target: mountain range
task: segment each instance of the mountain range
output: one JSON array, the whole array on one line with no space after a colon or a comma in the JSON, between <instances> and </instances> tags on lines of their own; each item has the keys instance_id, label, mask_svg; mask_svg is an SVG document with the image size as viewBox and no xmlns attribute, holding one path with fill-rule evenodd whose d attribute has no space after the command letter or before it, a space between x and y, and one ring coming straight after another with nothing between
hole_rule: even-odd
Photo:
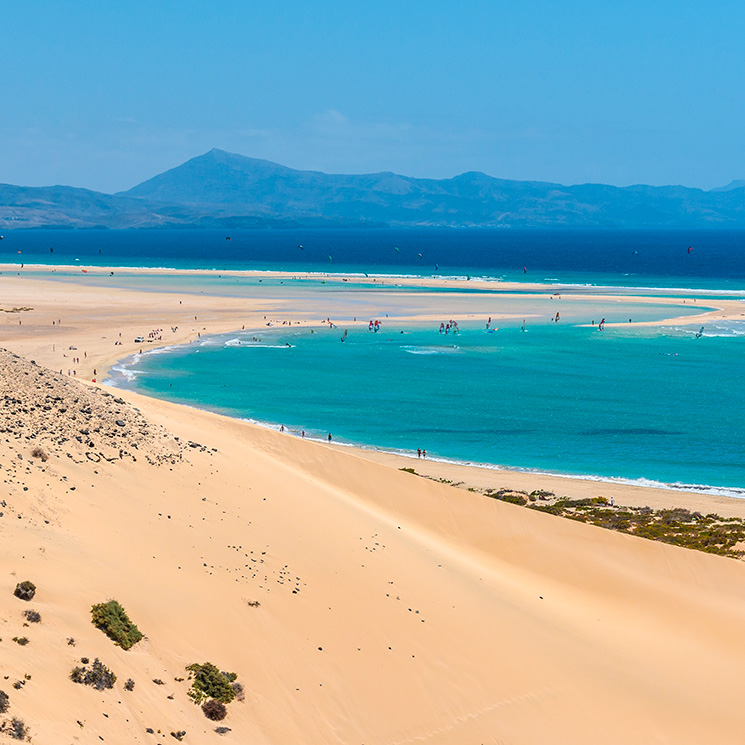
<instances>
[{"instance_id":1,"label":"mountain range","mask_svg":"<svg viewBox=\"0 0 745 745\"><path fill-rule=\"evenodd\" d=\"M0 184L0 229L53 227L62 228L207 227L241 228L430 226L463 227L745 227L745 179L709 191L679 186L638 186L620 187L598 184L565 186L557 183L498 179L479 172L470 172L448 179L420 179L387 172L357 175L338 175L296 170L265 160L255 159L214 149L121 193L109 194L65 186L25 187Z\"/></svg>"}]
</instances>

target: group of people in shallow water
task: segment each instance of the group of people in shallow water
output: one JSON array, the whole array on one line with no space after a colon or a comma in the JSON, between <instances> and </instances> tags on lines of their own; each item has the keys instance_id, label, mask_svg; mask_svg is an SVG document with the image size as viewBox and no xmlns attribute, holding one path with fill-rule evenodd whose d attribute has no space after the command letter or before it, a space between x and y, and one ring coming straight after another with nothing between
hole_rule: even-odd
<instances>
[{"instance_id":1,"label":"group of people in shallow water","mask_svg":"<svg viewBox=\"0 0 745 745\"><path fill-rule=\"evenodd\" d=\"M417 448L417 457L420 458L426 458L427 453L425 449Z\"/></svg>"},{"instance_id":2,"label":"group of people in shallow water","mask_svg":"<svg viewBox=\"0 0 745 745\"><path fill-rule=\"evenodd\" d=\"M285 427L282 423L279 428L280 433L284 433L285 431ZM300 434L301 438L305 439L305 431L303 428L300 432ZM327 439L329 443L332 441L332 434L328 432Z\"/></svg>"},{"instance_id":3,"label":"group of people in shallow water","mask_svg":"<svg viewBox=\"0 0 745 745\"><path fill-rule=\"evenodd\" d=\"M368 326L368 332L373 332L377 333L380 329L381 324L379 320L375 319L376 320L370 320Z\"/></svg>"},{"instance_id":4,"label":"group of people in shallow water","mask_svg":"<svg viewBox=\"0 0 745 745\"><path fill-rule=\"evenodd\" d=\"M439 329L439 334L449 334L451 330L454 334L459 332L459 327L457 321L451 319L447 322L441 322ZM491 321L491 318L488 320Z\"/></svg>"}]
</instances>

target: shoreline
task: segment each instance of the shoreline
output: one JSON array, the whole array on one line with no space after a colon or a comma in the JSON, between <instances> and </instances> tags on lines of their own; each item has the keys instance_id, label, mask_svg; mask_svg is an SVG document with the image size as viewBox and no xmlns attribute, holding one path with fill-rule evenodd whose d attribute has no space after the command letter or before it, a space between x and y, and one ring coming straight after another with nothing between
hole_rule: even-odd
<instances>
[{"instance_id":1,"label":"shoreline","mask_svg":"<svg viewBox=\"0 0 745 745\"><path fill-rule=\"evenodd\" d=\"M524 486L530 479L551 481L560 492L562 483L572 493L592 490L591 484L597 484L598 492L604 488L629 487L635 490L665 492L685 495L685 499L698 495L743 501L742 514L745 518L745 487L733 487L702 484L685 484L669 483L643 478L638 479L590 474L563 473L543 470L533 467L519 467L483 462L461 460L444 456L433 456L429 454L423 458L417 456L414 451L395 450L372 444L342 441L336 438L330 447L352 450L372 461L387 464L402 470L417 462L423 475L439 474L438 479L458 472L465 488L488 481L490 486L499 479L520 481ZM184 403L142 392L135 387L119 384L109 376L100 383L116 390L128 391L149 398L200 411L211 413L244 423L250 426L268 430L306 441L327 444L323 436L301 435L299 430L288 428L280 429L281 425L268 421L226 414L198 402ZM187 347L188 343L154 348L141 355L157 354L166 350ZM108 369L109 374L118 367L125 367L127 357ZM587 482L587 489L577 489L575 482ZM644 506L641 500L629 506ZM468 473L479 476L469 479ZM126 378L126 372L116 371ZM676 501L671 497L671 506Z\"/></svg>"},{"instance_id":2,"label":"shoreline","mask_svg":"<svg viewBox=\"0 0 745 745\"><path fill-rule=\"evenodd\" d=\"M256 298L240 298L207 294L196 295L189 291L171 294L117 288L112 290L96 286L84 287L78 282L60 282L55 279L12 277L11 281L34 287L40 282L45 290L49 284L66 290L66 301L79 305L78 295L99 297L110 303L116 294L121 297L123 305L137 306L135 299L147 300L144 316L136 327L125 323L124 341L120 347L104 349L100 339L90 345L85 341L72 345L83 349L83 345L96 347L93 354L81 360L80 377L87 385L93 370L97 370L96 381L109 378L114 367L123 365L126 360L138 354L148 354L172 347L185 347L201 339L224 334L261 332L267 330L266 315L260 318L255 304L262 301ZM475 479L480 483L486 478L482 472L488 472L492 481L526 484L530 479L538 489L544 481L549 480L570 496L602 488L619 502L624 499L634 501L627 503L643 506L641 495L645 494L656 504L670 503L671 495L678 495L687 503L697 503L700 509L706 509L707 499L719 498L745 503L742 497L717 494L701 490L689 490L665 484L640 485L632 480L614 480L610 477L558 474L536 470L511 469L494 464L478 464L444 459L436 461L428 459L428 463L442 463L434 469L439 474L449 469L461 475L449 480L470 483ZM656 321L610 324L606 326L642 326L697 325L704 320L738 320L745 315L742 302L737 300L716 301L717 307L711 311L712 301L706 301L711 306L694 315L667 318ZM139 335L144 322L154 326L161 322L169 306L183 315L185 308L182 304L186 300L189 311L197 310L196 317L185 329L180 328L169 338L163 337L135 346L126 337L134 338L135 334ZM42 364L49 364L48 345L54 336L66 331L64 325L34 336L34 344L29 346L28 341L19 347L29 359L35 359ZM273 329L282 328L278 315L295 316L291 323L297 327L306 327L318 323L318 315L292 307L292 300L268 308L274 315L270 322L278 324ZM405 454L378 450L375 445L351 444L341 446L347 449L357 450L374 461L379 453L387 461L400 463L399 468L410 464L410 458ZM614 302L662 303L677 307L683 305L682 298L652 298L647 296L611 295ZM389 320L425 322L435 317L419 313L415 316L395 315ZM603 300L605 295L572 295L572 299ZM234 418L251 426L272 428L272 424L256 423ZM428 284L427 278L414 278L412 283L419 286ZM464 478L462 469L473 469L474 479ZM727 514L740 515L739 506L731 505ZM291 273L272 273L278 277L299 276ZM212 274L203 270L192 270L195 275ZM200 316L205 309L212 315L208 318ZM149 274L150 270L144 269L134 274ZM194 404L196 410L211 411ZM452 281L458 287L466 281ZM727 491L727 487L710 487ZM87 313L85 323L92 321ZM175 300L177 294L185 300ZM118 390L124 390L114 385L109 385ZM728 487L735 491L740 487ZM93 385L104 385L98 381ZM450 478L442 474L439 478ZM241 324L242 317L247 323ZM215 319L218 310L220 317ZM340 279L346 275L337 275Z\"/></svg>"}]
</instances>

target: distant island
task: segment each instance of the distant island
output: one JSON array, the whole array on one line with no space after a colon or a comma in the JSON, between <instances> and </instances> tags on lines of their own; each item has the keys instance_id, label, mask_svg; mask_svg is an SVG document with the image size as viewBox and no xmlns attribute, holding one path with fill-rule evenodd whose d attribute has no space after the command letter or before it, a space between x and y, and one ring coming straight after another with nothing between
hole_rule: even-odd
<instances>
[{"instance_id":1,"label":"distant island","mask_svg":"<svg viewBox=\"0 0 745 745\"><path fill-rule=\"evenodd\" d=\"M41 228L104 228L203 227L208 228L351 227L546 227L671 228L734 227L745 228L745 179L709 191L679 186L613 186L597 184L566 186L555 183L498 179L479 172L468 172L450 179L419 179L387 172L357 175L338 175L296 170L265 160L255 159L214 149L129 189L114 195L68 186L28 187L0 184L0 229Z\"/></svg>"}]
</instances>

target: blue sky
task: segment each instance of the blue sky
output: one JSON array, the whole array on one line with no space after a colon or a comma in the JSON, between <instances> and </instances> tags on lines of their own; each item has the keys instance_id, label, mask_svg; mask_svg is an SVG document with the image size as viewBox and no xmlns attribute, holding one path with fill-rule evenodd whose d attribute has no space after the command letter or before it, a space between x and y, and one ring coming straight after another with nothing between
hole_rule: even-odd
<instances>
[{"instance_id":1,"label":"blue sky","mask_svg":"<svg viewBox=\"0 0 745 745\"><path fill-rule=\"evenodd\" d=\"M262 2L226 0L89 1L29 0L3 4L0 50L0 182L33 185L61 183L107 191L122 190L214 147L276 161L295 168L352 173L389 170L414 176L440 178L475 169L502 178L578 182L676 184L708 188L745 176L745 3L572 1L378 0L368 2L319 0Z\"/></svg>"}]
</instances>

